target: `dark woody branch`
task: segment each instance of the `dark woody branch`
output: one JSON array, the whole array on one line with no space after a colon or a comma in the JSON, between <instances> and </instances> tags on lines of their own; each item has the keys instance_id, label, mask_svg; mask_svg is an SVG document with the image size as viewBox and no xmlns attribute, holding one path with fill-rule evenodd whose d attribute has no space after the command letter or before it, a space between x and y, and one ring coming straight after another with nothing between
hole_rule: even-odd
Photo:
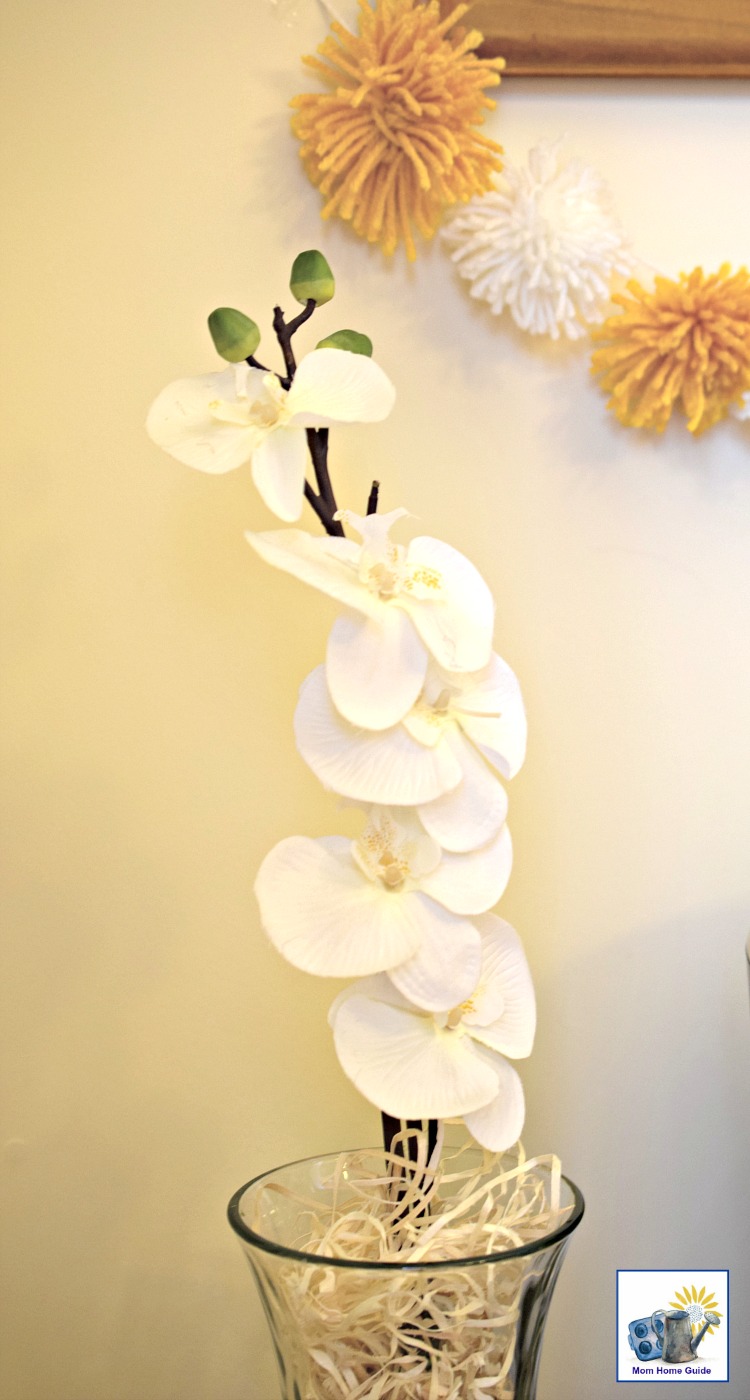
<instances>
[{"instance_id":1,"label":"dark woody branch","mask_svg":"<svg viewBox=\"0 0 750 1400\"><path fill-rule=\"evenodd\" d=\"M309 483L305 482L305 496L329 535L343 537L345 533L341 522L334 518L338 508L330 479L327 460L328 456L328 429L307 428L306 432L308 447L314 470L318 492L317 496ZM282 386L288 390L294 378L297 366L291 342L293 335L312 315L316 308L316 301L309 297L303 311L287 323L280 306L274 308L273 327L284 358L286 377L280 379Z\"/></svg>"}]
</instances>

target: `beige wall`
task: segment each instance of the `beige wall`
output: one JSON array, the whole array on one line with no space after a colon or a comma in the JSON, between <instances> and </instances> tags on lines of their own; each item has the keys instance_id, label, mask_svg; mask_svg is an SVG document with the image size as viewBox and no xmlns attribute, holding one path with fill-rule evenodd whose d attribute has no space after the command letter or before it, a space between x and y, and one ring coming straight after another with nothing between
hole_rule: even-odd
<instances>
[{"instance_id":1,"label":"beige wall","mask_svg":"<svg viewBox=\"0 0 750 1400\"><path fill-rule=\"evenodd\" d=\"M260 0L134 0L129 4L5 0L5 91L15 114L5 129L2 186L7 213L4 409L4 811L6 967L2 984L6 1219L0 1236L13 1283L4 1318L0 1389L7 1400L272 1400L275 1383L263 1322L222 1210L235 1185L278 1161L377 1138L377 1120L337 1070L324 1017L332 988L287 968L260 934L250 886L262 854L285 833L335 831L340 818L292 749L291 720L297 684L320 658L332 612L301 586L266 569L242 541L242 528L272 526L245 473L212 481L170 461L147 442L141 425L149 400L170 378L214 367L203 320L214 304L235 303L266 318L299 248L321 244L335 269L340 290L323 326L361 325L400 391L388 423L334 436L334 461L344 497L360 508L373 474L384 479L383 507L406 503L426 529L472 554L498 597L497 645L523 679L531 727L529 760L510 793L517 866L503 908L528 943L542 1014L536 1053L526 1069L529 1149L556 1148L588 1197L589 1215L566 1264L545 1350L544 1400L604 1400L613 1395L615 1267L732 1268L736 1306L730 1398L748 1394L747 1308L748 1012L742 948L749 924L750 427L722 426L695 444L679 429L654 442L611 424L579 350L537 348L469 303L438 248L407 269L318 220L318 198L299 171L284 104L302 84L298 60L323 34L312 0L286 28ZM750 94L743 84L507 84L492 129L518 157L539 137L568 132L571 149L605 169L642 257L669 271L750 257Z\"/></svg>"}]
</instances>

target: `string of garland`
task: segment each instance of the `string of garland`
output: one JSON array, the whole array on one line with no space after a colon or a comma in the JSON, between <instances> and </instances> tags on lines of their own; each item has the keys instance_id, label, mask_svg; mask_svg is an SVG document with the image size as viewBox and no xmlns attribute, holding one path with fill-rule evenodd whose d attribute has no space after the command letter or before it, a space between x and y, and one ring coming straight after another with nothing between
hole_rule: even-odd
<instances>
[{"instance_id":1,"label":"string of garland","mask_svg":"<svg viewBox=\"0 0 750 1400\"><path fill-rule=\"evenodd\" d=\"M410 261L418 255L415 234L429 240L442 225L441 239L474 298L485 301L495 315L506 312L530 335L594 340L591 372L609 397L607 406L625 426L662 432L675 411L681 411L691 434L698 435L728 416L750 420L750 278L745 267L733 272L728 263L707 275L700 266L674 279L657 275L649 288L633 277L634 259L604 178L590 166L564 156L560 142L540 142L522 166L505 159L502 147L480 132L486 112L496 106L484 90L499 83L504 60L480 58L481 32L460 26L468 6L462 3L444 17L438 0L360 0L356 34L336 20L317 53L303 61L329 90L295 97L293 125L306 174L325 197L322 218L339 217L390 256L402 244Z\"/></svg>"}]
</instances>

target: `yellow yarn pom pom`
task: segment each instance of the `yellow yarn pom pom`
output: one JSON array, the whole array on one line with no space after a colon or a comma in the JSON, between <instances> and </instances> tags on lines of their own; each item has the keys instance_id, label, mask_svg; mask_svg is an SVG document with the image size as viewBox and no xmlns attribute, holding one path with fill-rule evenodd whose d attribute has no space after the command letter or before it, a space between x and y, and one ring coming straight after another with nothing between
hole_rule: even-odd
<instances>
[{"instance_id":1,"label":"yellow yarn pom pom","mask_svg":"<svg viewBox=\"0 0 750 1400\"><path fill-rule=\"evenodd\" d=\"M359 34L353 35L337 22L317 52L322 56L303 60L333 90L329 93L300 95L291 103L297 110L292 126L301 143L301 156L309 177L327 198L321 216L336 215L351 222L355 231L390 254L403 241L409 259L415 258L414 228L427 238L435 232L445 207L490 189L492 173L501 169L502 148L475 130L483 122L483 110L496 106L482 90L499 83L503 59L482 60L473 51L483 39L479 31L449 33L469 7L463 3L442 20L438 0L376 0L375 6L360 0Z\"/></svg>"},{"instance_id":2,"label":"yellow yarn pom pom","mask_svg":"<svg viewBox=\"0 0 750 1400\"><path fill-rule=\"evenodd\" d=\"M647 291L635 280L628 283L627 292L612 298L623 309L591 333L603 347L594 352L591 369L611 396L608 405L623 424L663 431L678 402L687 417L689 430L697 435L724 417L750 387L750 278L745 267L733 275L728 263L707 277L699 267L676 281L657 276L653 293Z\"/></svg>"}]
</instances>

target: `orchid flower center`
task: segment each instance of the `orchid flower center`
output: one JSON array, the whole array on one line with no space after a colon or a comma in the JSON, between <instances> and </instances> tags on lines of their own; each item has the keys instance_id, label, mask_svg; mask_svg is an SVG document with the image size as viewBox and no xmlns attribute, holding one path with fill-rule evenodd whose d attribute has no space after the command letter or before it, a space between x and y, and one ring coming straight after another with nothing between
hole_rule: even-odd
<instances>
[{"instance_id":1,"label":"orchid flower center","mask_svg":"<svg viewBox=\"0 0 750 1400\"><path fill-rule=\"evenodd\" d=\"M387 890L399 890L411 873L409 865L409 850L406 835L388 815L381 814L379 820L370 822L355 846L354 854L360 866L370 879L379 880Z\"/></svg>"},{"instance_id":2,"label":"orchid flower center","mask_svg":"<svg viewBox=\"0 0 750 1400\"><path fill-rule=\"evenodd\" d=\"M209 410L214 420L236 426L254 428L265 434L288 420L287 395L275 375L269 374L264 376L260 390L252 400L247 397L244 385L238 375L236 400L230 400L214 399L209 405Z\"/></svg>"},{"instance_id":3,"label":"orchid flower center","mask_svg":"<svg viewBox=\"0 0 750 1400\"><path fill-rule=\"evenodd\" d=\"M428 698L434 693L436 682L431 685L428 685L419 702L424 717L442 721L450 719L461 725L463 719L495 720L502 718L502 710L492 707L485 707L481 702L476 706L469 706L463 700L463 687L447 685L442 688L433 699Z\"/></svg>"},{"instance_id":4,"label":"orchid flower center","mask_svg":"<svg viewBox=\"0 0 750 1400\"><path fill-rule=\"evenodd\" d=\"M387 602L403 592L420 599L439 596L443 590L443 579L439 571L426 565L408 563L406 548L392 542L388 537L391 526L407 512L400 508L387 514L360 516L348 510L338 512L336 517L355 530L361 537L362 541L357 568L358 578L368 590Z\"/></svg>"},{"instance_id":5,"label":"orchid flower center","mask_svg":"<svg viewBox=\"0 0 750 1400\"><path fill-rule=\"evenodd\" d=\"M398 889L403 885L409 872L408 865L396 857L390 850L386 850L382 855L379 862L378 873L380 880L387 889Z\"/></svg>"},{"instance_id":6,"label":"orchid flower center","mask_svg":"<svg viewBox=\"0 0 750 1400\"><path fill-rule=\"evenodd\" d=\"M445 1029L450 1030L458 1030L461 1026L465 1016L475 1011L474 998L470 998L461 1004L453 1008L448 1014L445 1023Z\"/></svg>"},{"instance_id":7,"label":"orchid flower center","mask_svg":"<svg viewBox=\"0 0 750 1400\"><path fill-rule=\"evenodd\" d=\"M379 560L368 568L365 558L360 562L360 576L370 591L376 593L382 600L388 600L397 595L400 591L404 581L402 568L398 555L398 546L391 545L389 551L389 558L385 560ZM363 548L362 555L366 555Z\"/></svg>"},{"instance_id":8,"label":"orchid flower center","mask_svg":"<svg viewBox=\"0 0 750 1400\"><path fill-rule=\"evenodd\" d=\"M283 402L270 393L264 393L249 406L249 419L256 426L269 428L275 426L283 415Z\"/></svg>"},{"instance_id":9,"label":"orchid flower center","mask_svg":"<svg viewBox=\"0 0 750 1400\"><path fill-rule=\"evenodd\" d=\"M438 570L424 565L415 565L408 567L403 585L404 590L422 599L439 595L443 590L443 577Z\"/></svg>"},{"instance_id":10,"label":"orchid flower center","mask_svg":"<svg viewBox=\"0 0 750 1400\"><path fill-rule=\"evenodd\" d=\"M363 546L359 568L359 576L371 592L375 592L383 600L388 601L403 591L421 598L439 593L442 589L442 578L438 571L419 565L409 565L406 560L406 553L403 547L387 542L387 553L384 558L377 558L373 563L371 553Z\"/></svg>"},{"instance_id":11,"label":"orchid flower center","mask_svg":"<svg viewBox=\"0 0 750 1400\"><path fill-rule=\"evenodd\" d=\"M388 891L401 891L407 883L418 883L421 877L436 867L440 859L440 849L434 841L423 832L401 825L385 809L374 812L364 832L352 848L353 858L368 879L379 882Z\"/></svg>"},{"instance_id":12,"label":"orchid flower center","mask_svg":"<svg viewBox=\"0 0 750 1400\"><path fill-rule=\"evenodd\" d=\"M430 692L428 687L421 695L417 701L412 712L412 719L426 726L432 731L439 735L455 722L456 717L452 710L454 691L447 687L443 688L434 700L429 698Z\"/></svg>"}]
</instances>

